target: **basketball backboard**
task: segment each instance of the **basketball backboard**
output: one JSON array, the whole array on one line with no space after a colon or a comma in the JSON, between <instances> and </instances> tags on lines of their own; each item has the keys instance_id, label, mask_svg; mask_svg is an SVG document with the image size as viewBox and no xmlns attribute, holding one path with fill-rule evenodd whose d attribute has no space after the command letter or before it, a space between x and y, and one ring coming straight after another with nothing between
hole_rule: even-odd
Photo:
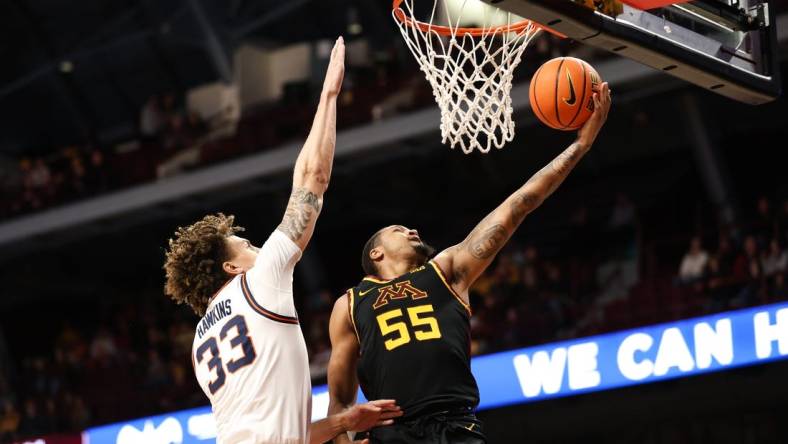
<instances>
[{"instance_id":1,"label":"basketball backboard","mask_svg":"<svg viewBox=\"0 0 788 444\"><path fill-rule=\"evenodd\" d=\"M624 56L727 97L750 104L760 104L774 100L780 93L780 76L777 55L776 21L768 0L699 0L693 1L643 0L481 0L491 5L548 26L576 41Z\"/></svg>"}]
</instances>

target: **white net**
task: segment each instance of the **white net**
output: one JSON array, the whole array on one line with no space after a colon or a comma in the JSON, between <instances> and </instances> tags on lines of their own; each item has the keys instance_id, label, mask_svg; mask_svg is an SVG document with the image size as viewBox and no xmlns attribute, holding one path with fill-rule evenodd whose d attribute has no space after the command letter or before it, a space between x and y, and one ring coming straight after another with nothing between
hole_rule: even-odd
<instances>
[{"instance_id":1,"label":"white net","mask_svg":"<svg viewBox=\"0 0 788 444\"><path fill-rule=\"evenodd\" d=\"M451 35L443 35L438 31L446 28L434 25L439 0L434 0L432 11L428 22L419 23L414 13L414 0L403 0L399 8L393 9L394 18L407 44L432 87L434 96L441 112L441 126L442 143L450 143L451 149L459 146L466 155L476 150L486 153L493 147L500 149L513 139L515 125L512 119L511 89L514 70L520 62L526 46L539 30L531 22L520 26L512 21L514 16L506 12L496 9L496 13L486 15L483 20L485 25L504 19L504 25L486 26L474 32L459 26L465 3L472 0L464 0L458 14L453 18L448 8L444 9Z\"/></svg>"}]
</instances>

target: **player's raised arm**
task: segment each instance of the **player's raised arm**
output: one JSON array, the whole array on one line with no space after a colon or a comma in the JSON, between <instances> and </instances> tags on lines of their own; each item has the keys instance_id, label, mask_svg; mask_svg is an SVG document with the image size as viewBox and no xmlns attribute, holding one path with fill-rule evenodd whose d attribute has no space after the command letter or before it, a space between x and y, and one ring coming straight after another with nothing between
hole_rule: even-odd
<instances>
[{"instance_id":1,"label":"player's raised arm","mask_svg":"<svg viewBox=\"0 0 788 444\"><path fill-rule=\"evenodd\" d=\"M525 184L482 220L462 242L440 253L435 259L438 264L447 274L452 287L461 294L465 293L486 268L528 214L535 209L558 188L579 161L589 150L605 121L611 104L610 91L607 83L603 83L593 97L595 108L594 113L579 131L577 139L550 163L535 174Z\"/></svg>"},{"instance_id":2,"label":"player's raised arm","mask_svg":"<svg viewBox=\"0 0 788 444\"><path fill-rule=\"evenodd\" d=\"M336 137L336 100L342 84L344 73L345 46L341 36L336 42L332 51L318 107L311 130L295 164L292 191L284 217L278 229L284 233L304 251L313 233L316 220L322 208L323 196L328 186L334 157Z\"/></svg>"}]
</instances>

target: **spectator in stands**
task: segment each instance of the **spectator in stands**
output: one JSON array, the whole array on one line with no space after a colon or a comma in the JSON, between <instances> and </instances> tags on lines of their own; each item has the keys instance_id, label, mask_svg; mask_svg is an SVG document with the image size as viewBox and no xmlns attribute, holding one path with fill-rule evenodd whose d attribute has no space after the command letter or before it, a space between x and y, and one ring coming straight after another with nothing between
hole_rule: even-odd
<instances>
[{"instance_id":1,"label":"spectator in stands","mask_svg":"<svg viewBox=\"0 0 788 444\"><path fill-rule=\"evenodd\" d=\"M736 256L730 238L726 232L721 232L718 239L718 245L715 254L720 275L727 275L725 276L732 274Z\"/></svg>"},{"instance_id":2,"label":"spectator in stands","mask_svg":"<svg viewBox=\"0 0 788 444\"><path fill-rule=\"evenodd\" d=\"M324 377L327 373L327 368L331 352L331 347L325 339L325 333L323 333L320 338L316 338L314 344L311 348L312 355L310 359L310 374L314 377Z\"/></svg>"},{"instance_id":3,"label":"spectator in stands","mask_svg":"<svg viewBox=\"0 0 788 444\"><path fill-rule=\"evenodd\" d=\"M523 269L522 282L522 291L520 296L521 298L535 300L539 292L537 268L533 265L528 265Z\"/></svg>"},{"instance_id":4,"label":"spectator in stands","mask_svg":"<svg viewBox=\"0 0 788 444\"><path fill-rule=\"evenodd\" d=\"M155 349L151 349L148 351L146 383L147 387L152 388L157 388L165 386L169 381L169 373L167 368L161 358L159 351Z\"/></svg>"},{"instance_id":5,"label":"spectator in stands","mask_svg":"<svg viewBox=\"0 0 788 444\"><path fill-rule=\"evenodd\" d=\"M39 412L38 407L34 399L29 398L24 401L24 410L22 418L19 424L19 434L27 436L34 435L40 435L48 433L50 430L47 429L47 420Z\"/></svg>"},{"instance_id":6,"label":"spectator in stands","mask_svg":"<svg viewBox=\"0 0 788 444\"><path fill-rule=\"evenodd\" d=\"M595 242L598 238L597 231L592 225L589 220L588 207L584 204L580 204L572 213L570 217L570 230L568 244L569 248L569 266L568 270L569 280L572 286L571 293L577 302L587 300L594 292L595 286L595 269L594 262Z\"/></svg>"},{"instance_id":7,"label":"spectator in stands","mask_svg":"<svg viewBox=\"0 0 788 444\"><path fill-rule=\"evenodd\" d=\"M164 116L164 124L174 115L181 115L183 114L182 110L178 104L176 98L175 94L170 92L164 95L161 101L161 109Z\"/></svg>"},{"instance_id":8,"label":"spectator in stands","mask_svg":"<svg viewBox=\"0 0 788 444\"><path fill-rule=\"evenodd\" d=\"M85 343L77 330L72 327L69 322L65 322L61 331L61 332L56 340L56 347L61 348L64 354L64 362L68 365L77 368L82 367L87 350L86 344Z\"/></svg>"},{"instance_id":9,"label":"spectator in stands","mask_svg":"<svg viewBox=\"0 0 788 444\"><path fill-rule=\"evenodd\" d=\"M198 138L205 134L209 128L208 124L204 121L199 113L192 111L188 113L187 120L187 126L188 130L194 138Z\"/></svg>"},{"instance_id":10,"label":"spectator in stands","mask_svg":"<svg viewBox=\"0 0 788 444\"><path fill-rule=\"evenodd\" d=\"M43 158L40 157L35 159L32 169L30 171L30 183L35 192L40 196L44 196L50 194L51 190L50 188L52 183L52 175L50 170Z\"/></svg>"},{"instance_id":11,"label":"spectator in stands","mask_svg":"<svg viewBox=\"0 0 788 444\"><path fill-rule=\"evenodd\" d=\"M483 298L476 315L472 318L471 323L472 337L476 338L476 353L483 353L492 352L495 348L495 343L500 333L500 326L503 325L505 314L503 300L499 292L498 287L494 287L493 291Z\"/></svg>"},{"instance_id":12,"label":"spectator in stands","mask_svg":"<svg viewBox=\"0 0 788 444\"><path fill-rule=\"evenodd\" d=\"M503 298L507 300L519 296L517 293L519 289L518 285L520 281L520 272L513 259L511 254L502 254L498 259L498 263L495 269L494 273L499 290Z\"/></svg>"},{"instance_id":13,"label":"spectator in stands","mask_svg":"<svg viewBox=\"0 0 788 444\"><path fill-rule=\"evenodd\" d=\"M734 264L733 275L734 283L742 286L738 293L732 302L733 306L743 306L750 305L761 292L763 276L756 238L752 234L745 237L743 247L743 251L737 258Z\"/></svg>"},{"instance_id":14,"label":"spectator in stands","mask_svg":"<svg viewBox=\"0 0 788 444\"><path fill-rule=\"evenodd\" d=\"M164 135L163 142L166 160L157 167L157 176L161 178L176 174L187 168L197 165L200 159L199 142L207 127L195 112L190 114L188 120L180 113L171 114L169 127Z\"/></svg>"},{"instance_id":15,"label":"spectator in stands","mask_svg":"<svg viewBox=\"0 0 788 444\"><path fill-rule=\"evenodd\" d=\"M307 306L309 311L313 313L330 313L331 308L333 304L333 296L331 292L327 290L321 290L311 296L307 300Z\"/></svg>"},{"instance_id":16,"label":"spectator in stands","mask_svg":"<svg viewBox=\"0 0 788 444\"><path fill-rule=\"evenodd\" d=\"M23 189L22 185L23 177L23 173L20 166L12 163L5 164L4 162L0 162L0 186L3 186L4 194L10 198L0 200L0 217L14 214L20 211L21 207L21 203L20 198L23 194Z\"/></svg>"},{"instance_id":17,"label":"spectator in stands","mask_svg":"<svg viewBox=\"0 0 788 444\"><path fill-rule=\"evenodd\" d=\"M549 262L545 266L545 281L543 287L543 295L545 305L552 317L555 328L560 329L566 327L567 320L566 315L566 308L569 304L567 283L562 276L561 270L555 263Z\"/></svg>"},{"instance_id":18,"label":"spectator in stands","mask_svg":"<svg viewBox=\"0 0 788 444\"><path fill-rule=\"evenodd\" d=\"M166 151L172 152L176 152L188 146L191 142L191 135L187 128L185 118L180 114L172 114L168 121L163 139L163 146Z\"/></svg>"},{"instance_id":19,"label":"spectator in stands","mask_svg":"<svg viewBox=\"0 0 788 444\"><path fill-rule=\"evenodd\" d=\"M90 346L90 355L93 362L100 367L105 368L109 367L116 360L118 352L114 339L109 330L106 326L103 326L98 329L94 336Z\"/></svg>"},{"instance_id":20,"label":"spectator in stands","mask_svg":"<svg viewBox=\"0 0 788 444\"><path fill-rule=\"evenodd\" d=\"M761 261L764 276L770 277L776 274L785 272L788 267L788 251L782 248L781 244L778 238L773 238L770 243L768 251L763 254Z\"/></svg>"},{"instance_id":21,"label":"spectator in stands","mask_svg":"<svg viewBox=\"0 0 788 444\"><path fill-rule=\"evenodd\" d=\"M777 217L777 223L779 227L779 230L777 234L781 241L784 242L788 241L788 197L783 202L782 208Z\"/></svg>"},{"instance_id":22,"label":"spectator in stands","mask_svg":"<svg viewBox=\"0 0 788 444\"><path fill-rule=\"evenodd\" d=\"M785 273L776 274L773 278L772 283L766 296L764 303L776 301L784 301L788 300L788 287L785 282Z\"/></svg>"},{"instance_id":23,"label":"spectator in stands","mask_svg":"<svg viewBox=\"0 0 788 444\"><path fill-rule=\"evenodd\" d=\"M104 191L108 188L108 176L104 159L104 154L100 149L94 148L89 151L89 158L87 171L84 180L87 189L92 193L100 193Z\"/></svg>"},{"instance_id":24,"label":"spectator in stands","mask_svg":"<svg viewBox=\"0 0 788 444\"><path fill-rule=\"evenodd\" d=\"M184 398L188 397L193 390L194 386L191 379L192 369L189 364L183 365L189 360L181 358L171 358L168 367L171 384L166 389L166 396L165 403L168 410L176 409L184 404Z\"/></svg>"},{"instance_id":25,"label":"spectator in stands","mask_svg":"<svg viewBox=\"0 0 788 444\"><path fill-rule=\"evenodd\" d=\"M7 375L11 369L11 360L9 354L5 335L1 324L0 327L0 405L2 405L4 395L7 393Z\"/></svg>"},{"instance_id":26,"label":"spectator in stands","mask_svg":"<svg viewBox=\"0 0 788 444\"><path fill-rule=\"evenodd\" d=\"M608 223L610 229L614 230L627 227L634 225L636 209L629 198L625 193L620 192L616 194L616 200Z\"/></svg>"},{"instance_id":27,"label":"spectator in stands","mask_svg":"<svg viewBox=\"0 0 788 444\"><path fill-rule=\"evenodd\" d=\"M77 197L85 195L87 190L86 191L85 179L87 174L85 165L80 153L74 153L70 158L69 167L70 165L70 174L68 175L70 192L72 196Z\"/></svg>"},{"instance_id":28,"label":"spectator in stands","mask_svg":"<svg viewBox=\"0 0 788 444\"><path fill-rule=\"evenodd\" d=\"M15 399L11 390L11 388L6 377L3 373L0 373L0 409L7 403L12 403Z\"/></svg>"},{"instance_id":29,"label":"spectator in stands","mask_svg":"<svg viewBox=\"0 0 788 444\"><path fill-rule=\"evenodd\" d=\"M68 406L68 416L69 426L71 430L83 430L90 425L91 417L91 413L82 397L74 396Z\"/></svg>"},{"instance_id":30,"label":"spectator in stands","mask_svg":"<svg viewBox=\"0 0 788 444\"><path fill-rule=\"evenodd\" d=\"M51 398L47 398L44 405L45 407L45 413L43 416L43 421L45 424L45 428L48 433L54 432L60 430L59 423L59 417L60 417L55 400Z\"/></svg>"},{"instance_id":31,"label":"spectator in stands","mask_svg":"<svg viewBox=\"0 0 788 444\"><path fill-rule=\"evenodd\" d=\"M706 276L706 287L708 288L709 300L707 311L712 312L716 312L724 309L728 307L729 300L732 295L731 278L728 274L723 271L719 257L715 255L709 258L707 265Z\"/></svg>"},{"instance_id":32,"label":"spectator in stands","mask_svg":"<svg viewBox=\"0 0 788 444\"><path fill-rule=\"evenodd\" d=\"M703 249L700 237L696 236L690 240L690 248L684 256L681 263L679 271L679 279L682 284L692 284L697 282L703 278L707 265L709 257L708 253Z\"/></svg>"},{"instance_id":33,"label":"spectator in stands","mask_svg":"<svg viewBox=\"0 0 788 444\"><path fill-rule=\"evenodd\" d=\"M172 325L169 330L169 337L172 343L171 346L173 355L180 357L189 357L192 348L194 337L194 326L190 327L184 320L179 320Z\"/></svg>"},{"instance_id":34,"label":"spectator in stands","mask_svg":"<svg viewBox=\"0 0 788 444\"><path fill-rule=\"evenodd\" d=\"M15 436L20 424L21 418L13 403L9 400L7 400L2 404L0 406L0 442L10 442L13 436Z\"/></svg>"},{"instance_id":35,"label":"spectator in stands","mask_svg":"<svg viewBox=\"0 0 788 444\"><path fill-rule=\"evenodd\" d=\"M755 235L747 235L744 240L741 253L739 253L734 262L732 271L734 279L741 282L746 281L748 278L752 264L756 264L760 268L758 245Z\"/></svg>"},{"instance_id":36,"label":"spectator in stands","mask_svg":"<svg viewBox=\"0 0 788 444\"><path fill-rule=\"evenodd\" d=\"M570 217L570 236L571 254L581 261L587 260L593 255L594 245L594 241L596 240L598 231L591 224L589 220L588 207L583 204L574 209ZM622 216L627 217L623 214L615 217L619 218Z\"/></svg>"},{"instance_id":37,"label":"spectator in stands","mask_svg":"<svg viewBox=\"0 0 788 444\"><path fill-rule=\"evenodd\" d=\"M775 221L772 212L770 200L764 196L758 198L756 206L756 213L754 217L747 228L754 234L761 245L765 244L767 239L769 239L774 235Z\"/></svg>"},{"instance_id":38,"label":"spectator in stands","mask_svg":"<svg viewBox=\"0 0 788 444\"><path fill-rule=\"evenodd\" d=\"M526 266L538 267L539 259L539 251L535 245L529 245L523 249L523 265Z\"/></svg>"},{"instance_id":39,"label":"spectator in stands","mask_svg":"<svg viewBox=\"0 0 788 444\"><path fill-rule=\"evenodd\" d=\"M33 184L32 174L33 166L32 161L28 158L22 158L19 163L19 169L22 180L22 198L19 206L19 210L24 210L37 209L41 207L42 203Z\"/></svg>"},{"instance_id":40,"label":"spectator in stands","mask_svg":"<svg viewBox=\"0 0 788 444\"><path fill-rule=\"evenodd\" d=\"M141 110L140 117L140 132L144 138L153 138L159 134L165 125L166 119L162 109L161 99L156 95L151 95Z\"/></svg>"}]
</instances>

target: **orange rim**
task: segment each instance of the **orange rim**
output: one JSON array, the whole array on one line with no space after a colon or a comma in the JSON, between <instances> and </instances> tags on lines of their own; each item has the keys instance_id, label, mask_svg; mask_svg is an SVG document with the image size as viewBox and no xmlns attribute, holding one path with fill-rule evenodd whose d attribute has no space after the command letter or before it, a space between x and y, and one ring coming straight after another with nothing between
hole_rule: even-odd
<instances>
[{"instance_id":1,"label":"orange rim","mask_svg":"<svg viewBox=\"0 0 788 444\"><path fill-rule=\"evenodd\" d=\"M560 38L567 38L563 34L548 27L527 19L510 25L504 25L484 28L472 27L459 27L455 29L447 26L435 25L411 19L400 7L404 0L393 0L393 12L396 19L407 26L416 27L423 32L427 33L433 31L438 34L447 36L456 35L470 35L476 37L485 35L512 32L518 33L526 29L531 25L538 29L541 29L554 35Z\"/></svg>"}]
</instances>

